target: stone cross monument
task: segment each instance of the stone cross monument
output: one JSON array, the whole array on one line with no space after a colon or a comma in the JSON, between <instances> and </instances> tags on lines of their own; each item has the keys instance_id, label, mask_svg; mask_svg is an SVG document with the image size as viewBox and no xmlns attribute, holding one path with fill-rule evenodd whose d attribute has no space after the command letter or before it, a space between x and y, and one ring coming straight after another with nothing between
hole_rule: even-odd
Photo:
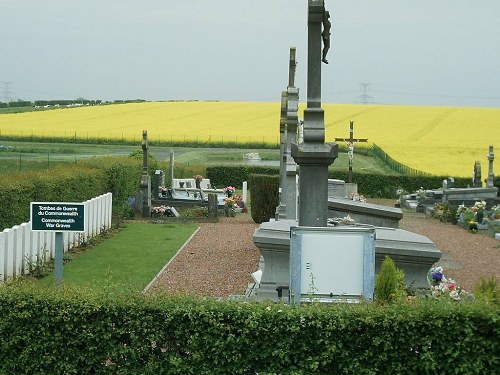
<instances>
[{"instance_id":1,"label":"stone cross monument","mask_svg":"<svg viewBox=\"0 0 500 375\"><path fill-rule=\"evenodd\" d=\"M494 158L493 145L490 145L489 148L489 152L487 156L488 157L489 165L488 176L486 184L486 188L487 186L489 188L494 187L494 179L493 164Z\"/></svg>"},{"instance_id":2,"label":"stone cross monument","mask_svg":"<svg viewBox=\"0 0 500 375\"><path fill-rule=\"evenodd\" d=\"M280 128L279 126L280 134L280 174L279 197L279 205L276 209L275 215L275 219L281 219L285 217L286 213L286 208L285 204L284 197L286 174L286 157L285 153L286 145L286 133L287 95L287 91L282 91L281 96L280 121Z\"/></svg>"},{"instance_id":3,"label":"stone cross monument","mask_svg":"<svg viewBox=\"0 0 500 375\"><path fill-rule=\"evenodd\" d=\"M140 192L142 197L142 217L151 217L151 178L148 172L148 147L149 149L148 141L147 130L144 130L143 133L142 147L143 151L143 170L141 178Z\"/></svg>"},{"instance_id":4,"label":"stone cross monument","mask_svg":"<svg viewBox=\"0 0 500 375\"><path fill-rule=\"evenodd\" d=\"M481 172L481 165L480 161L475 161L474 167L474 171L472 180L472 184L474 188L478 188L482 187Z\"/></svg>"},{"instance_id":5,"label":"stone cross monument","mask_svg":"<svg viewBox=\"0 0 500 375\"><path fill-rule=\"evenodd\" d=\"M361 142L366 142L369 140L366 138L353 138L354 132L353 121L350 121L350 134L349 138L335 138L335 141L339 141L346 142L348 146L349 167L348 182L348 183L352 183L353 158L354 147L354 143Z\"/></svg>"},{"instance_id":6,"label":"stone cross monument","mask_svg":"<svg viewBox=\"0 0 500 375\"><path fill-rule=\"evenodd\" d=\"M287 111L286 122L286 136L285 161L286 165L285 170L285 181L284 200L286 208L286 219L290 219L295 220L297 217L297 188L296 186L297 166L291 155L291 144L297 141L298 117L299 89L294 86L296 70L296 47L290 47L289 74L289 81L287 89L287 103L286 107Z\"/></svg>"},{"instance_id":7,"label":"stone cross monument","mask_svg":"<svg viewBox=\"0 0 500 375\"><path fill-rule=\"evenodd\" d=\"M277 208L276 213L276 219L296 219L297 207L296 182L297 168L290 151L292 142L296 142L297 138L298 118L298 96L299 90L294 85L296 70L296 47L290 47L289 70L289 78L287 90L282 92L281 101L280 132L280 204Z\"/></svg>"},{"instance_id":8,"label":"stone cross monument","mask_svg":"<svg viewBox=\"0 0 500 375\"><path fill-rule=\"evenodd\" d=\"M170 162L169 166L170 178L169 185L170 183L170 188L173 188L174 186L174 151L172 147L170 150Z\"/></svg>"},{"instance_id":9,"label":"stone cross monument","mask_svg":"<svg viewBox=\"0 0 500 375\"><path fill-rule=\"evenodd\" d=\"M308 46L307 91L307 107L304 111L304 142L300 144L292 143L291 154L300 169L298 221L299 226L326 227L328 216L328 167L338 157L338 147L337 143L329 144L325 143L324 112L321 106L321 71L322 49L322 26L325 15L324 0L308 0Z\"/></svg>"}]
</instances>

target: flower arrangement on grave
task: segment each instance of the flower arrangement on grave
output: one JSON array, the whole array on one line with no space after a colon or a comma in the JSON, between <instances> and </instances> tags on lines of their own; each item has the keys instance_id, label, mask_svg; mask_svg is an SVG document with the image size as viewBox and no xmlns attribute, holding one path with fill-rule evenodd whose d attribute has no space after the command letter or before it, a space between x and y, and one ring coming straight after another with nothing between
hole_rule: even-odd
<instances>
[{"instance_id":1,"label":"flower arrangement on grave","mask_svg":"<svg viewBox=\"0 0 500 375\"><path fill-rule=\"evenodd\" d=\"M477 201L479 202L475 202L474 206L470 209L475 212L479 212L484 210L486 206L486 202L484 201Z\"/></svg>"},{"instance_id":2,"label":"flower arrangement on grave","mask_svg":"<svg viewBox=\"0 0 500 375\"><path fill-rule=\"evenodd\" d=\"M224 208L224 212L226 217L230 217L228 216L234 217L235 215L235 211L236 201L234 197L229 196L225 198L224 199L225 204Z\"/></svg>"},{"instance_id":3,"label":"flower arrangement on grave","mask_svg":"<svg viewBox=\"0 0 500 375\"><path fill-rule=\"evenodd\" d=\"M444 298L459 302L467 298L471 298L470 294L465 291L452 279L445 276L442 267L433 267L428 271L427 278L429 284L431 289L431 296L437 299L442 299Z\"/></svg>"},{"instance_id":4,"label":"flower arrangement on grave","mask_svg":"<svg viewBox=\"0 0 500 375\"><path fill-rule=\"evenodd\" d=\"M441 203L438 203L434 205L434 207L433 216L441 221L444 221L444 217L445 211L447 208L445 204Z\"/></svg>"},{"instance_id":5,"label":"flower arrangement on grave","mask_svg":"<svg viewBox=\"0 0 500 375\"><path fill-rule=\"evenodd\" d=\"M164 186L160 186L159 189L159 191L162 196L166 196L168 191L168 188Z\"/></svg>"},{"instance_id":6,"label":"flower arrangement on grave","mask_svg":"<svg viewBox=\"0 0 500 375\"><path fill-rule=\"evenodd\" d=\"M342 218L338 217L328 219L328 223L336 226L339 225L354 225L356 224L355 220L350 217L350 215L348 215Z\"/></svg>"},{"instance_id":7,"label":"flower arrangement on grave","mask_svg":"<svg viewBox=\"0 0 500 375\"><path fill-rule=\"evenodd\" d=\"M174 216L171 210L171 207L162 205L163 206L155 206L151 208L151 215L154 216Z\"/></svg>"},{"instance_id":8,"label":"flower arrangement on grave","mask_svg":"<svg viewBox=\"0 0 500 375\"><path fill-rule=\"evenodd\" d=\"M350 199L354 201L366 202L366 200L363 195L361 195L355 192L354 192L350 194Z\"/></svg>"},{"instance_id":9,"label":"flower arrangement on grave","mask_svg":"<svg viewBox=\"0 0 500 375\"><path fill-rule=\"evenodd\" d=\"M459 215L467 212L468 208L463 204L462 204L458 206L457 211L457 215Z\"/></svg>"},{"instance_id":10,"label":"flower arrangement on grave","mask_svg":"<svg viewBox=\"0 0 500 375\"><path fill-rule=\"evenodd\" d=\"M232 186L228 186L224 188L223 187L223 192L228 196L226 197L231 197L234 193L236 189L236 188Z\"/></svg>"},{"instance_id":11,"label":"flower arrangement on grave","mask_svg":"<svg viewBox=\"0 0 500 375\"><path fill-rule=\"evenodd\" d=\"M500 219L500 203L499 205L493 206L491 209L491 219L496 220Z\"/></svg>"},{"instance_id":12,"label":"flower arrangement on grave","mask_svg":"<svg viewBox=\"0 0 500 375\"><path fill-rule=\"evenodd\" d=\"M467 207L462 204L458 206L457 212L457 216L459 217L460 222L466 225L470 225L468 223L475 222L476 218L476 212L471 208Z\"/></svg>"},{"instance_id":13,"label":"flower arrangement on grave","mask_svg":"<svg viewBox=\"0 0 500 375\"><path fill-rule=\"evenodd\" d=\"M479 202L475 202L474 206L470 209L475 213L475 218L478 223L481 224L483 223L484 215L484 210L486 207L486 202L484 201L477 201Z\"/></svg>"},{"instance_id":14,"label":"flower arrangement on grave","mask_svg":"<svg viewBox=\"0 0 500 375\"><path fill-rule=\"evenodd\" d=\"M426 196L426 192L424 188L422 187L420 187L420 188L416 190L416 197L418 201L422 201L424 200Z\"/></svg>"},{"instance_id":15,"label":"flower arrangement on grave","mask_svg":"<svg viewBox=\"0 0 500 375\"><path fill-rule=\"evenodd\" d=\"M228 197L224 198L225 205L230 207L234 207L236 203L236 201L234 197Z\"/></svg>"},{"instance_id":16,"label":"flower arrangement on grave","mask_svg":"<svg viewBox=\"0 0 500 375\"><path fill-rule=\"evenodd\" d=\"M401 200L404 195L408 194L408 192L404 189L400 187L396 191L396 203L401 204Z\"/></svg>"},{"instance_id":17,"label":"flower arrangement on grave","mask_svg":"<svg viewBox=\"0 0 500 375\"><path fill-rule=\"evenodd\" d=\"M235 205L235 207L240 208L242 213L246 213L248 211L246 207L244 201L243 203L242 196L238 194L236 195L234 195Z\"/></svg>"}]
</instances>

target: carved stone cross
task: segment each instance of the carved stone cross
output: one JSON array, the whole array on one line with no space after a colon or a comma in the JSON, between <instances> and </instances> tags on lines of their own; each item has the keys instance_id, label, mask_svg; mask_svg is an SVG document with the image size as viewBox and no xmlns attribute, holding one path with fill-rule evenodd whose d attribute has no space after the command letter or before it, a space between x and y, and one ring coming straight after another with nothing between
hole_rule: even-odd
<instances>
[{"instance_id":1,"label":"carved stone cross","mask_svg":"<svg viewBox=\"0 0 500 375\"><path fill-rule=\"evenodd\" d=\"M143 151L143 170L147 171L148 169L148 147L149 149L148 141L147 130L144 130L143 133L142 147Z\"/></svg>"}]
</instances>

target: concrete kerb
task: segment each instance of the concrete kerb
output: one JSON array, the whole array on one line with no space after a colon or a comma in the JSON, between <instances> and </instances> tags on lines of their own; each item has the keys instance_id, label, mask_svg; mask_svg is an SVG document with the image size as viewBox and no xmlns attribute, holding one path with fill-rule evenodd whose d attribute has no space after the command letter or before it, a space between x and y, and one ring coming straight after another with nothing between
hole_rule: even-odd
<instances>
[{"instance_id":1,"label":"concrete kerb","mask_svg":"<svg viewBox=\"0 0 500 375\"><path fill-rule=\"evenodd\" d=\"M148 284L143 291L143 293L146 293L149 289L160 276L177 256L190 242L198 232L201 228L202 227L198 227L195 231L182 246L178 251L167 263L157 274Z\"/></svg>"}]
</instances>

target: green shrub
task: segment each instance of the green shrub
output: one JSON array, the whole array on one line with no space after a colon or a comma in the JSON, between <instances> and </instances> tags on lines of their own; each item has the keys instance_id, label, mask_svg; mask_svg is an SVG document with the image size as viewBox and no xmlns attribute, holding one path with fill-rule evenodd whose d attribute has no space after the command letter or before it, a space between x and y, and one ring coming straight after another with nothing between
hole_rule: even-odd
<instances>
[{"instance_id":1,"label":"green shrub","mask_svg":"<svg viewBox=\"0 0 500 375\"><path fill-rule=\"evenodd\" d=\"M475 286L474 290L474 294L475 298L483 300L487 303L495 305L500 307L500 284L496 276L492 276L488 278L481 277L479 283Z\"/></svg>"},{"instance_id":2,"label":"green shrub","mask_svg":"<svg viewBox=\"0 0 500 375\"><path fill-rule=\"evenodd\" d=\"M396 267L395 263L390 257L386 256L381 266L380 272L376 275L375 292L375 299L377 302L388 303L394 302L403 298L406 296L406 290L404 280L404 272Z\"/></svg>"},{"instance_id":3,"label":"green shrub","mask_svg":"<svg viewBox=\"0 0 500 375\"><path fill-rule=\"evenodd\" d=\"M494 374L500 366L500 313L499 308L476 301L468 303L445 303L429 300L414 303L379 305L370 303L321 305L294 307L278 304L260 304L160 296L153 297L118 293L108 287L96 293L64 288L56 290L10 286L0 288L0 330L1 374L276 374Z\"/></svg>"},{"instance_id":4,"label":"green shrub","mask_svg":"<svg viewBox=\"0 0 500 375\"><path fill-rule=\"evenodd\" d=\"M251 191L251 215L253 220L257 223L269 221L269 219L275 216L276 207L277 207L279 203L278 199L279 181L279 176L259 175L253 173L250 177Z\"/></svg>"},{"instance_id":5,"label":"green shrub","mask_svg":"<svg viewBox=\"0 0 500 375\"><path fill-rule=\"evenodd\" d=\"M140 179L142 168L138 161L131 158L115 157L106 157L104 158L93 158L74 164L69 169L67 165L57 165L44 169L9 173L0 175L0 202L9 202L9 204L0 204L0 230L29 221L30 215L30 202L82 202L110 191L113 195L113 210L119 210L124 208L124 203L128 197L135 195Z\"/></svg>"},{"instance_id":6,"label":"green shrub","mask_svg":"<svg viewBox=\"0 0 500 375\"><path fill-rule=\"evenodd\" d=\"M252 189L251 184L251 174L270 175L279 175L279 168L275 167L240 166L225 166L221 167L207 167L206 172L207 178L209 178L212 185L218 188L222 188L228 186L234 186L241 190L243 181L248 181L249 185L249 189Z\"/></svg>"},{"instance_id":7,"label":"green shrub","mask_svg":"<svg viewBox=\"0 0 500 375\"><path fill-rule=\"evenodd\" d=\"M184 209L179 213L180 217L208 217L208 207L194 206Z\"/></svg>"}]
</instances>

